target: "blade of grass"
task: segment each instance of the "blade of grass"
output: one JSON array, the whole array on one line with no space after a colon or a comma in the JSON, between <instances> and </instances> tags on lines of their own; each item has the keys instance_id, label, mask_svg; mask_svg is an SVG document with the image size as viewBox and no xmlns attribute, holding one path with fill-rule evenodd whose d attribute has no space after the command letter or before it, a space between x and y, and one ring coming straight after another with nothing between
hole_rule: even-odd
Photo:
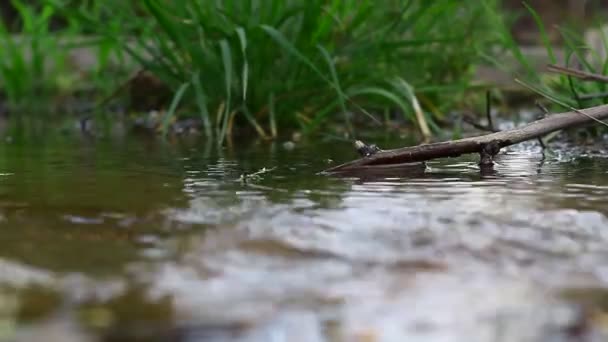
<instances>
[{"instance_id":1,"label":"blade of grass","mask_svg":"<svg viewBox=\"0 0 608 342\"><path fill-rule=\"evenodd\" d=\"M242 106L241 111L248 121L254 128L260 137L264 139L268 139L269 138L265 131L255 118L250 112L246 106Z\"/></svg>"},{"instance_id":2,"label":"blade of grass","mask_svg":"<svg viewBox=\"0 0 608 342\"><path fill-rule=\"evenodd\" d=\"M298 113L298 119L303 131L306 133L310 133L316 130L321 123L331 114L332 114L336 107L339 106L338 100L332 100L326 105L322 107L315 111L315 115L313 119L306 118L300 113Z\"/></svg>"},{"instance_id":3,"label":"blade of grass","mask_svg":"<svg viewBox=\"0 0 608 342\"><path fill-rule=\"evenodd\" d=\"M430 140L431 134L427 121L417 98L411 85L402 78L396 78L393 82L397 89L404 91L406 95L409 99L415 114L417 122L419 126L421 132L425 140Z\"/></svg>"},{"instance_id":4,"label":"blade of grass","mask_svg":"<svg viewBox=\"0 0 608 342\"><path fill-rule=\"evenodd\" d=\"M173 98L169 108L164 117L162 122L161 131L164 137L168 133L168 129L172 119L174 118L177 109L180 103L183 96L190 85L190 83L183 83L178 89Z\"/></svg>"},{"instance_id":5,"label":"blade of grass","mask_svg":"<svg viewBox=\"0 0 608 342\"><path fill-rule=\"evenodd\" d=\"M282 47L299 60L308 66L324 81L337 91L341 93L341 88L337 85L330 79L326 77L324 73L309 59L297 50L285 37L282 33L271 27L266 25L262 25L262 29ZM382 123L376 118L363 109L358 106L362 111L365 114L378 124ZM350 97L346 96L344 98L350 101Z\"/></svg>"},{"instance_id":6,"label":"blade of grass","mask_svg":"<svg viewBox=\"0 0 608 342\"><path fill-rule=\"evenodd\" d=\"M205 92L201 85L200 80L200 71L197 70L192 76L192 84L194 89L197 105L199 109L202 119L204 126L205 133L207 138L211 138L213 134L212 131L210 117L208 110Z\"/></svg>"},{"instance_id":7,"label":"blade of grass","mask_svg":"<svg viewBox=\"0 0 608 342\"><path fill-rule=\"evenodd\" d=\"M407 116L410 108L404 100L397 94L380 87L362 87L364 88L353 89L348 91L349 96L354 97L364 95L373 95L382 97L388 100L397 106L408 119L412 120L413 118Z\"/></svg>"},{"instance_id":8,"label":"blade of grass","mask_svg":"<svg viewBox=\"0 0 608 342\"><path fill-rule=\"evenodd\" d=\"M261 28L276 42L283 48L299 60L304 63L308 66L319 76L326 82L331 83L331 82L325 75L312 61L299 51L293 44L289 42L281 32L270 26L266 25L262 25Z\"/></svg>"},{"instance_id":9,"label":"blade of grass","mask_svg":"<svg viewBox=\"0 0 608 342\"><path fill-rule=\"evenodd\" d=\"M556 64L557 62L552 46L541 18L535 10L525 1L523 1L523 4L532 16L539 30L541 40L547 51L549 57L552 64Z\"/></svg>"},{"instance_id":10,"label":"blade of grass","mask_svg":"<svg viewBox=\"0 0 608 342\"><path fill-rule=\"evenodd\" d=\"M276 138L278 134L277 133L277 127L275 113L275 100L274 93L270 93L268 102L269 114L270 125L271 137Z\"/></svg>"},{"instance_id":11,"label":"blade of grass","mask_svg":"<svg viewBox=\"0 0 608 342\"><path fill-rule=\"evenodd\" d=\"M582 45L578 45L576 42L577 38L576 39L576 34L567 29L562 27L557 27L563 39L566 46L571 52L575 54L578 60L588 71L592 72L596 72L595 68L591 65L587 59L583 54L581 50Z\"/></svg>"},{"instance_id":12,"label":"blade of grass","mask_svg":"<svg viewBox=\"0 0 608 342\"><path fill-rule=\"evenodd\" d=\"M241 27L237 27L236 30L239 39L243 61L242 74L241 78L242 86L242 93L243 101L246 102L247 98L247 89L248 85L249 67L247 57L247 42L245 30Z\"/></svg>"},{"instance_id":13,"label":"blade of grass","mask_svg":"<svg viewBox=\"0 0 608 342\"><path fill-rule=\"evenodd\" d=\"M336 73L335 65L328 51L322 46L318 46L318 48L321 52L327 64L330 71L333 82L336 86L336 91L338 95L338 99L344 119L344 122L346 126L348 133L354 134L354 130L350 120L348 114L345 101L346 101L344 92L342 90L338 76L337 71Z\"/></svg>"},{"instance_id":14,"label":"blade of grass","mask_svg":"<svg viewBox=\"0 0 608 342\"><path fill-rule=\"evenodd\" d=\"M523 66L527 73L526 76L529 78L537 80L538 78L538 74L534 68L530 64L528 60L524 55L519 45L511 34L509 28L504 25L504 21L496 11L491 7L487 1L481 1L481 5L485 8L485 12L488 17L490 21L500 23L499 27L500 35L503 44L513 55L519 63Z\"/></svg>"},{"instance_id":15,"label":"blade of grass","mask_svg":"<svg viewBox=\"0 0 608 342\"><path fill-rule=\"evenodd\" d=\"M608 123L596 118L591 116L559 99L550 95L535 87L529 84L518 79L515 79L515 83L516 82L529 89L535 92L553 102L565 108L575 112L583 115L603 125L608 127Z\"/></svg>"},{"instance_id":16,"label":"blade of grass","mask_svg":"<svg viewBox=\"0 0 608 342\"><path fill-rule=\"evenodd\" d=\"M233 78L232 71L232 59L231 50L227 40L220 40L220 46L222 61L224 69L225 95L226 96L225 105L223 116L223 121L221 129L219 136L219 140L220 144L223 142L226 135L227 126L229 117L229 114L231 110L231 87Z\"/></svg>"}]
</instances>

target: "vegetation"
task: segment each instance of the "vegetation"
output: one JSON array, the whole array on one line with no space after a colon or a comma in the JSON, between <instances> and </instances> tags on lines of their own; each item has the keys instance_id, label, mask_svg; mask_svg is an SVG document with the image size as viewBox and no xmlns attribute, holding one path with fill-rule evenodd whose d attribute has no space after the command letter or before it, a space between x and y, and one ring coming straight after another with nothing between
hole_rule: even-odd
<instances>
[{"instance_id":1,"label":"vegetation","mask_svg":"<svg viewBox=\"0 0 608 342\"><path fill-rule=\"evenodd\" d=\"M573 77L562 73L547 74L538 72L532 65L531 61L526 58L519 45L517 45L509 36L503 47L511 52L520 64L519 72L514 71L494 57L486 58L499 67L507 70L516 76L519 83L543 96L563 109L582 108L604 104L608 99L606 94L608 82L599 80L592 82L587 79ZM602 21L598 21L595 25L589 25L581 29L593 33L584 35L578 33L582 30L573 30L566 25L562 25L557 28L560 34L560 45L556 46L551 41L547 33L547 29L539 13L533 8L524 2L524 6L537 25L539 33L539 42L544 46L549 61L552 65L561 66L597 75L605 75L608 71L608 26L602 25Z\"/></svg>"},{"instance_id":2,"label":"vegetation","mask_svg":"<svg viewBox=\"0 0 608 342\"><path fill-rule=\"evenodd\" d=\"M57 8L49 3L35 1L30 4L26 1L15 0L10 2L16 13L16 17L11 20L0 16L0 100L13 111L19 114L30 111L53 111L56 104L67 96L79 94L83 91L106 92L115 85L117 74L110 73L110 58L124 56L115 39L99 36L84 36L85 30L82 22L76 18L60 18L66 22L60 30L53 30L54 23L58 20L60 14ZM73 59L75 51L87 49L95 52L94 65L88 70L79 69Z\"/></svg>"},{"instance_id":3,"label":"vegetation","mask_svg":"<svg viewBox=\"0 0 608 342\"><path fill-rule=\"evenodd\" d=\"M497 45L509 48L526 63L506 28L497 0L469 1L439 0L431 2L420 0L389 0L381 2L366 0L206 0L180 1L148 0L133 2L115 0L47 0L39 2L11 0L19 15L18 20L0 25L0 85L11 108L21 108L34 102L43 104L90 88L96 96L90 101L99 101L121 86L133 68L130 61L143 67L172 90L173 96L164 106L161 129L166 130L176 117L193 117L201 120L206 134L222 141L236 127L252 127L263 137L277 136L281 130L298 129L308 132L336 128L352 134L360 121L367 124L401 116L405 120L436 130L435 120L447 109L456 106L470 88L475 67L493 58L489 51ZM90 70L74 70L69 53L84 47L95 52L96 65ZM52 23L63 23L51 32Z\"/></svg>"}]
</instances>

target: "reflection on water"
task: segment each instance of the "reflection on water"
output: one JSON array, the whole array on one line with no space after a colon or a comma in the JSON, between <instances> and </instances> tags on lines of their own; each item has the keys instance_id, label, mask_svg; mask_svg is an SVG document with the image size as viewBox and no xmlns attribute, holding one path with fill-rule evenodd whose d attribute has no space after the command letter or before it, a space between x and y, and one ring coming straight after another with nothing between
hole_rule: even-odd
<instances>
[{"instance_id":1,"label":"reflection on water","mask_svg":"<svg viewBox=\"0 0 608 342\"><path fill-rule=\"evenodd\" d=\"M474 156L433 162L424 170L382 176L332 177L316 174L328 166L326 159L341 161L355 157L349 145L332 143L304 144L291 151L265 144L219 150L206 144L174 145L138 141L82 143L63 138L38 144L1 144L0 158L0 340L17 341L410 341L567 341L582 337L603 340L606 333L602 323L607 308L600 299L608 282L608 160L601 151L569 153L565 147L543 157L532 143L500 154L493 172L479 172ZM239 181L239 176L265 168L277 168L248 182Z\"/></svg>"}]
</instances>

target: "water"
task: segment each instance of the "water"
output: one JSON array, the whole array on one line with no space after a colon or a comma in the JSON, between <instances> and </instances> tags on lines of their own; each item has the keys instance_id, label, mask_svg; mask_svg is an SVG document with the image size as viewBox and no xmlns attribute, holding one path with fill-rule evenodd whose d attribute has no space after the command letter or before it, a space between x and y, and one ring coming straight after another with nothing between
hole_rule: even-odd
<instances>
[{"instance_id":1,"label":"water","mask_svg":"<svg viewBox=\"0 0 608 342\"><path fill-rule=\"evenodd\" d=\"M180 142L166 143L136 138L110 141L57 137L24 142L3 143L0 147L0 340L13 341L416 341L536 341L605 340L606 335L608 263L608 160L604 145L597 148L562 147L544 158L533 143L516 147L499 156L494 172L479 173L475 156L431 162L426 170L379 177L330 177L316 174L330 165L328 159L340 162L356 157L349 144L337 142L300 143L291 151L279 144L243 144L219 150L209 144ZM264 168L271 170L244 183L238 179L244 173L253 173Z\"/></svg>"}]
</instances>

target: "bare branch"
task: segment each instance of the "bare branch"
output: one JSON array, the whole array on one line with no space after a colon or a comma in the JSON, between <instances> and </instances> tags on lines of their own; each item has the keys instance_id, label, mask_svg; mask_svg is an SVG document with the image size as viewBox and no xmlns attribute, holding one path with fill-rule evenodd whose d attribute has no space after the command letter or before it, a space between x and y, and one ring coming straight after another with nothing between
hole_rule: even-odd
<instances>
[{"instance_id":1,"label":"bare branch","mask_svg":"<svg viewBox=\"0 0 608 342\"><path fill-rule=\"evenodd\" d=\"M420 162L443 157L454 157L469 153L481 153L489 145L501 148L544 136L552 132L581 125L608 118L608 105L603 105L582 110L578 110L551 115L547 117L530 123L525 126L504 131L458 140L434 143L388 150L383 150L368 156L328 169L323 173L335 173L345 171L352 171L373 168L398 168L400 164Z\"/></svg>"}]
</instances>

